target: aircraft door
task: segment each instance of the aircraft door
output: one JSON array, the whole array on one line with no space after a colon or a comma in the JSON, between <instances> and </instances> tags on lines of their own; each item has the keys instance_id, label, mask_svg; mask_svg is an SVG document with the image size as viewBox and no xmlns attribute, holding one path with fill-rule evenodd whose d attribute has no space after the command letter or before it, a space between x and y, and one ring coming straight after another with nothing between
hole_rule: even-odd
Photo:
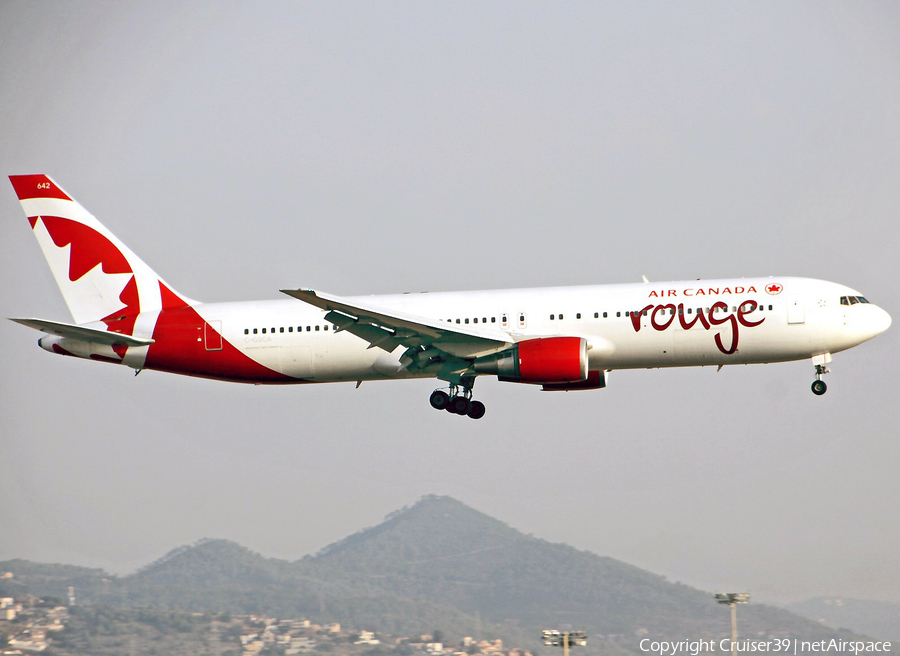
<instances>
[{"instance_id":1,"label":"aircraft door","mask_svg":"<svg viewBox=\"0 0 900 656\"><path fill-rule=\"evenodd\" d=\"M311 351L311 347L306 345L297 345L284 349L280 349L281 372L297 378L314 378L315 372Z\"/></svg>"},{"instance_id":2,"label":"aircraft door","mask_svg":"<svg viewBox=\"0 0 900 656\"><path fill-rule=\"evenodd\" d=\"M805 323L805 309L803 305L802 298L795 296L787 297L787 324L801 324Z\"/></svg>"},{"instance_id":3,"label":"aircraft door","mask_svg":"<svg viewBox=\"0 0 900 656\"><path fill-rule=\"evenodd\" d=\"M315 376L315 368L313 360L311 347L300 338L300 333L288 333L287 344L278 350L280 370L284 374L297 378L310 379Z\"/></svg>"},{"instance_id":4,"label":"aircraft door","mask_svg":"<svg viewBox=\"0 0 900 656\"><path fill-rule=\"evenodd\" d=\"M222 334L222 322L219 320L214 320L204 323L204 343L206 351L219 351L223 349Z\"/></svg>"}]
</instances>

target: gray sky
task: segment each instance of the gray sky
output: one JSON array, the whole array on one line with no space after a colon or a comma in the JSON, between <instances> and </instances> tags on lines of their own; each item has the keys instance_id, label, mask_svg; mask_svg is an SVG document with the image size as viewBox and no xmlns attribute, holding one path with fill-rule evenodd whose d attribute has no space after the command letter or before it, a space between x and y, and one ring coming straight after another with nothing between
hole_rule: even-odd
<instances>
[{"instance_id":1,"label":"gray sky","mask_svg":"<svg viewBox=\"0 0 900 656\"><path fill-rule=\"evenodd\" d=\"M550 285L762 275L800 275L844 282L900 318L897 212L900 207L900 6L890 2L614 3L58 3L5 1L0 8L0 172L49 174L181 292L206 301L278 298L280 288L308 285L340 295ZM900 537L898 327L871 342L835 357L826 397L810 394L811 363L613 373L607 390L560 394L483 379L475 389L489 411L479 423L436 412L427 405L432 381L267 388L217 383L51 356L36 347L37 333L4 320L0 324L0 556L101 566L123 574L199 537L227 537L268 556L298 559L429 493L449 494L528 533L620 559L707 590L750 590L758 600L789 601L824 594L900 601ZM70 319L10 185L0 193L1 315Z\"/></svg>"}]
</instances>

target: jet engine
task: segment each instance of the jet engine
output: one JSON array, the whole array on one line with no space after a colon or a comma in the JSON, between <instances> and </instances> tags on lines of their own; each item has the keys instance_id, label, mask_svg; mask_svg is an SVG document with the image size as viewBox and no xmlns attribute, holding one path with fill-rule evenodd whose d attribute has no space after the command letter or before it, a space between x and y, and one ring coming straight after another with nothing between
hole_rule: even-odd
<instances>
[{"instance_id":1,"label":"jet engine","mask_svg":"<svg viewBox=\"0 0 900 656\"><path fill-rule=\"evenodd\" d=\"M557 384L584 382L588 377L588 344L586 339L578 337L550 337L524 340L509 349L475 362L474 367L477 373L495 374L503 381L539 384Z\"/></svg>"}]
</instances>

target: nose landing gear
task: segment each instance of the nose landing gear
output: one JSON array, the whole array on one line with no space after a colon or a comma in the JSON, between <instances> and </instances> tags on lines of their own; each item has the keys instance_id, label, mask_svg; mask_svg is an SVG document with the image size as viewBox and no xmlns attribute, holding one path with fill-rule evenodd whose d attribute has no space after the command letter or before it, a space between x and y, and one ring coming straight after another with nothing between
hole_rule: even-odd
<instances>
[{"instance_id":1,"label":"nose landing gear","mask_svg":"<svg viewBox=\"0 0 900 656\"><path fill-rule=\"evenodd\" d=\"M432 392L429 400L432 407L438 410L445 410L453 414L464 415L476 420L483 417L486 411L483 403L472 399L472 391L471 387L456 385L450 385L449 393L439 389Z\"/></svg>"},{"instance_id":2,"label":"nose landing gear","mask_svg":"<svg viewBox=\"0 0 900 656\"><path fill-rule=\"evenodd\" d=\"M815 367L816 375L816 380L812 382L811 389L815 395L820 396L824 394L827 390L827 384L820 378L825 374L829 373L829 369L825 366L832 361L830 352L825 354L813 357L813 363Z\"/></svg>"},{"instance_id":3,"label":"nose landing gear","mask_svg":"<svg viewBox=\"0 0 900 656\"><path fill-rule=\"evenodd\" d=\"M811 389L813 393L819 396L823 395L827 390L827 386L825 382L820 379L818 379L812 382ZM827 369L826 372L822 372L827 374Z\"/></svg>"}]
</instances>

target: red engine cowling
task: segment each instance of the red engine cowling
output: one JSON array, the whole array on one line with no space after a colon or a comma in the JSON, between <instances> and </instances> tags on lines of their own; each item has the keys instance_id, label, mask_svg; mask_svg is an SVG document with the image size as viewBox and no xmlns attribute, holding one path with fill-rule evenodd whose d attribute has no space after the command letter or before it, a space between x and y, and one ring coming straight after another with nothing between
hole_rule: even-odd
<instances>
[{"instance_id":1,"label":"red engine cowling","mask_svg":"<svg viewBox=\"0 0 900 656\"><path fill-rule=\"evenodd\" d=\"M503 353L494 361L477 368L487 373L496 373L499 379L505 381L541 384L574 383L586 380L588 376L587 339L576 337L549 337L522 341L510 350Z\"/></svg>"}]
</instances>

